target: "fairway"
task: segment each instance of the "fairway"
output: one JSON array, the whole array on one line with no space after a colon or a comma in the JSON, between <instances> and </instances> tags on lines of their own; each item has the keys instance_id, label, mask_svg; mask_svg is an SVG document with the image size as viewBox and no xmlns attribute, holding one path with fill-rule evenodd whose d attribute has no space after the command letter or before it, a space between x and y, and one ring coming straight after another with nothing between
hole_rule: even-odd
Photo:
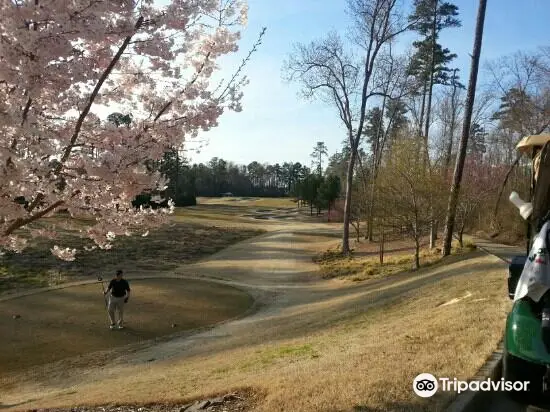
<instances>
[{"instance_id":1,"label":"fairway","mask_svg":"<svg viewBox=\"0 0 550 412\"><path fill-rule=\"evenodd\" d=\"M0 364L4 373L24 371L40 365L103 350L107 350L122 346L215 324L242 314L252 305L253 299L246 293L235 288L204 281L169 279L130 280L132 295L125 309L126 329L111 331L108 327L108 319L100 283L65 288L0 302L0 336L10 338L0 340Z\"/></svg>"},{"instance_id":2,"label":"fairway","mask_svg":"<svg viewBox=\"0 0 550 412\"><path fill-rule=\"evenodd\" d=\"M247 207L260 207L283 208L293 208L297 207L295 199L288 197L275 198L265 197L197 197L197 204L202 205L221 205Z\"/></svg>"}]
</instances>

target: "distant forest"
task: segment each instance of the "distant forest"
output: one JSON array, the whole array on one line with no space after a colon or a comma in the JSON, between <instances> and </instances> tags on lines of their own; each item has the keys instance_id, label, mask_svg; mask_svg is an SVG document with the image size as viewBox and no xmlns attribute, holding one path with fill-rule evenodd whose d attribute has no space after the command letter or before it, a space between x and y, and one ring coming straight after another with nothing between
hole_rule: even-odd
<instances>
[{"instance_id":1,"label":"distant forest","mask_svg":"<svg viewBox=\"0 0 550 412\"><path fill-rule=\"evenodd\" d=\"M332 159L329 163L326 176L323 176L323 158L329 156L324 142L317 142L311 154L314 171L298 162L288 162L271 164L254 161L247 165L240 165L215 157L207 163L191 164L176 148L166 151L161 161L147 163L149 171L158 171L169 180L166 190L160 194L164 201L159 204L153 201L153 193L143 193L135 198L132 204L136 207L142 206L162 207L166 206L168 199L172 199L177 207L196 205L196 197L216 197L225 195L257 197L282 197L291 196L299 200L301 204L309 204L312 214L314 206L319 214L324 207L330 210L341 191L341 183L342 165L348 161L348 157ZM109 115L107 119L118 127L129 126L132 122L132 115L115 112Z\"/></svg>"},{"instance_id":2,"label":"distant forest","mask_svg":"<svg viewBox=\"0 0 550 412\"><path fill-rule=\"evenodd\" d=\"M290 196L295 190L296 183L306 177L310 173L310 169L298 163L285 162L281 165L262 164L255 161L247 165L237 165L224 159L214 158L207 163L191 164L174 150L165 154L164 158L158 168L170 181L166 193L166 197L174 199L176 206L195 204L195 197L214 197L229 193L235 196L268 197L279 197Z\"/></svg>"}]
</instances>

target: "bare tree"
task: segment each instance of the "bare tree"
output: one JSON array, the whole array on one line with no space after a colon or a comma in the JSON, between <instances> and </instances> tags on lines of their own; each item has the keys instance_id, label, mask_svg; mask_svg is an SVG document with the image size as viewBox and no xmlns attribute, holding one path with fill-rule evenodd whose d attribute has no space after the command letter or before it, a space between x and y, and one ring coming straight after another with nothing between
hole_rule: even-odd
<instances>
[{"instance_id":1,"label":"bare tree","mask_svg":"<svg viewBox=\"0 0 550 412\"><path fill-rule=\"evenodd\" d=\"M459 69L453 69L453 75L451 78L452 86L443 90L440 103L437 110L436 115L442 127L443 153L443 170L448 173L451 163L452 154L455 143L455 137L459 124L459 119L463 109L463 104L461 101L462 93L462 89L457 77L456 73Z\"/></svg>"},{"instance_id":2,"label":"bare tree","mask_svg":"<svg viewBox=\"0 0 550 412\"><path fill-rule=\"evenodd\" d=\"M380 181L380 195L386 205L386 212L389 217L411 237L415 245L415 256L413 269L417 270L420 266L420 252L421 238L428 233L430 223L433 218L433 214L430 207L433 201L433 190L440 187L441 176L435 175L428 176L426 180L422 180L417 177L426 170L422 159L415 159L410 153L422 150L423 142L415 138L406 138L397 143L393 148L381 172Z\"/></svg>"},{"instance_id":3,"label":"bare tree","mask_svg":"<svg viewBox=\"0 0 550 412\"><path fill-rule=\"evenodd\" d=\"M404 56L398 57L394 57L390 45L388 53L381 56L379 64L380 70L376 73L380 78L379 83L383 85L383 96L381 108L379 111L379 119L368 119L375 122L367 127L364 134L370 138L372 157L369 203L367 221L368 226L367 239L373 242L374 214L376 198L376 182L378 175L378 171L380 167L390 133L393 129L394 123L399 113L400 107L397 103L403 98L411 93L413 89L410 86L407 81L408 74L407 70L409 62L409 57ZM368 130L373 127L374 125L374 130Z\"/></svg>"},{"instance_id":4,"label":"bare tree","mask_svg":"<svg viewBox=\"0 0 550 412\"><path fill-rule=\"evenodd\" d=\"M443 256L448 256L451 252L451 246L457 205L467 148L475 99L479 65L483 36L487 0L480 0L477 19L471 69L465 108L465 115L462 132L452 185L449 198L444 235Z\"/></svg>"},{"instance_id":5,"label":"bare tree","mask_svg":"<svg viewBox=\"0 0 550 412\"><path fill-rule=\"evenodd\" d=\"M350 47L345 47L341 38L333 32L322 40L313 42L308 45L298 44L285 65L287 80L300 82L305 97L322 99L335 107L347 131L347 137L350 143L350 157L347 170L342 243L342 253L349 254L349 233L351 202L353 186L353 173L359 147L363 134L368 103L371 98L383 95L383 86L375 74L379 68L379 57L384 48L410 27L405 22L398 6L398 0L348 0L348 10L353 22L350 38Z\"/></svg>"},{"instance_id":6,"label":"bare tree","mask_svg":"<svg viewBox=\"0 0 550 412\"><path fill-rule=\"evenodd\" d=\"M550 129L550 46L541 48L535 52L518 52L489 63L488 70L493 76L492 88L500 95L501 104L499 109L494 115L494 119L499 121L500 138L507 140L509 150L513 152L516 144L524 135L540 134ZM517 155L508 170L500 187L494 208L492 220L496 223L498 209L504 189L513 170L518 164L521 156Z\"/></svg>"}]
</instances>

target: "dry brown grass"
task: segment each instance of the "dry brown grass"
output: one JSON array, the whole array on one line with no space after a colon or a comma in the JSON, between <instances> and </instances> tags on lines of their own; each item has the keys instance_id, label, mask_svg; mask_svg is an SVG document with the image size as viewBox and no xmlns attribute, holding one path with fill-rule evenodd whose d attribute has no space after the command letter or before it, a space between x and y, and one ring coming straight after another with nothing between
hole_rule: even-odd
<instances>
[{"instance_id":1,"label":"dry brown grass","mask_svg":"<svg viewBox=\"0 0 550 412\"><path fill-rule=\"evenodd\" d=\"M52 397L38 404L52 406L74 404L77 396L79 403L99 404L104 401L108 388L117 387L117 400L123 402L175 401L224 392L251 386L266 395L258 411L442 411L450 396L438 396L423 401L412 392L413 378L420 373L428 372L440 377L466 379L474 375L495 348L502 335L505 317L511 303L507 297L505 268L492 257L477 257L440 267L421 270L413 277L404 277L402 281L382 284L378 287L362 288L289 307L256 322L246 337L240 334L202 343L201 351L185 357L147 366L147 373L136 374L133 366L121 366L116 376L104 375L101 380L76 386L77 393L60 390L52 383Z\"/></svg>"},{"instance_id":2,"label":"dry brown grass","mask_svg":"<svg viewBox=\"0 0 550 412\"><path fill-rule=\"evenodd\" d=\"M135 236L117 238L112 250L96 250L79 254L74 262L63 262L55 258L49 250L55 244L68 244L78 247L89 243L75 234L65 232L56 240L41 239L20 254L9 253L4 256L0 265L0 293L13 293L25 289L57 285L71 280L87 278L98 275L109 276L118 268L126 269L131 272L152 272L157 274L175 269L180 265L194 262L223 249L229 245L263 233L260 229L252 227L244 228L214 226L212 221L205 218L198 222L186 220L180 223L175 223L151 232L148 237Z\"/></svg>"},{"instance_id":3,"label":"dry brown grass","mask_svg":"<svg viewBox=\"0 0 550 412\"><path fill-rule=\"evenodd\" d=\"M297 205L293 198L272 198L250 197L221 197L217 198L205 197L199 197L197 200L197 204L202 205L223 205L238 206L280 208L295 208Z\"/></svg>"},{"instance_id":4,"label":"dry brown grass","mask_svg":"<svg viewBox=\"0 0 550 412\"><path fill-rule=\"evenodd\" d=\"M367 299L354 299L357 309L344 309L335 301L324 307L316 305L317 317L327 316L325 330L315 333L307 333L299 328L306 320L296 324L295 334L300 337L223 353L212 358L202 358L200 362L203 372L181 382L168 378L168 382L180 388L191 389L191 379L201 382L197 391L208 391L226 386L256 385L268 391L260 411L440 411L450 398L441 397L422 402L412 391L412 383L415 376L423 372L430 372L436 376L466 379L474 375L496 346L502 335L505 316L509 307L504 280L506 271L496 268L482 274L474 270L467 275L436 282L375 307L369 307ZM177 368L184 377L193 367L182 363ZM446 306L440 304L473 293L469 298ZM476 264L485 265L491 262L490 258L476 259ZM339 311L340 322L334 322L332 311ZM449 270L460 270L464 264L458 264ZM305 319L311 319L310 314L303 313Z\"/></svg>"},{"instance_id":5,"label":"dry brown grass","mask_svg":"<svg viewBox=\"0 0 550 412\"><path fill-rule=\"evenodd\" d=\"M277 411L313 412L322 411L440 411L449 399L444 396L421 401L412 391L413 378L421 372L463 379L473 376L495 348L502 334L506 314L510 307L506 287L506 269L498 259L472 254L452 257L440 265L364 283L328 281L308 287L296 280L316 268L310 259L314 251L324 250L338 241L325 227L299 226L239 245L192 269L200 274L215 275L242 282L279 285L292 282L299 287L269 291L268 307L251 317L215 329L211 335L195 336L186 341L169 342L163 349L170 355L167 359L149 363L146 357L160 348L125 359L122 351L118 363L95 369L38 368L33 374L13 377L0 383L5 403L36 399L18 407L22 409L86 404L99 405L114 401L124 403L177 402L249 388L265 396L256 410L268 412Z\"/></svg>"},{"instance_id":6,"label":"dry brown grass","mask_svg":"<svg viewBox=\"0 0 550 412\"><path fill-rule=\"evenodd\" d=\"M130 279L132 296L125 310L126 330L112 331L107 328L109 323L100 283L71 287L0 302L0 335L10 337L0 341L0 363L3 373L21 371L67 358L139 342L168 335L172 335L214 324L239 315L247 310L254 300L246 293L237 289L218 284L184 279ZM105 288L110 279L106 279Z\"/></svg>"},{"instance_id":7,"label":"dry brown grass","mask_svg":"<svg viewBox=\"0 0 550 412\"><path fill-rule=\"evenodd\" d=\"M342 255L339 245L314 256L313 261L320 265L320 272L323 278L327 279L332 278L337 278L346 279L354 281L361 281L381 278L412 270L414 262L414 254L400 252L391 252L384 255L383 264L380 263L379 255L375 257L375 253L364 253L358 256L354 254L347 256ZM425 247L420 250L420 263L421 267L428 267L442 261L441 251L439 248L431 249ZM452 255L461 255L476 248L471 242L464 242L464 248L460 248L458 244L454 244L452 250ZM391 242L388 246L392 247Z\"/></svg>"},{"instance_id":8,"label":"dry brown grass","mask_svg":"<svg viewBox=\"0 0 550 412\"><path fill-rule=\"evenodd\" d=\"M497 234L493 233L489 233L484 231L476 231L475 234L478 237L489 241L506 245L515 246L525 246L526 242L526 238L525 234L519 234L513 231L504 231Z\"/></svg>"}]
</instances>

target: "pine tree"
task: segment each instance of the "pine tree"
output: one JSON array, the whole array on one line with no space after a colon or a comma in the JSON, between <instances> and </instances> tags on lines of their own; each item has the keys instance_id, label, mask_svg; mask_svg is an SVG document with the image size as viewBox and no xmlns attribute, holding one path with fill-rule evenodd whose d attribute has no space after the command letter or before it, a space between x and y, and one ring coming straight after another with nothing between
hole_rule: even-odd
<instances>
[{"instance_id":1,"label":"pine tree","mask_svg":"<svg viewBox=\"0 0 550 412\"><path fill-rule=\"evenodd\" d=\"M313 163L317 165L317 171L319 176L322 176L322 159L324 156L328 156L328 150L324 142L317 142L316 146L315 146L313 151L310 156L313 160Z\"/></svg>"},{"instance_id":2,"label":"pine tree","mask_svg":"<svg viewBox=\"0 0 550 412\"><path fill-rule=\"evenodd\" d=\"M375 107L368 111L366 118L366 125L364 129L364 134L368 143L370 144L373 155L376 155L378 152L380 141L385 131L384 128L384 121L382 109L379 107Z\"/></svg>"},{"instance_id":3,"label":"pine tree","mask_svg":"<svg viewBox=\"0 0 550 412\"><path fill-rule=\"evenodd\" d=\"M438 0L414 0L415 10L408 20L413 22L412 29L419 33L423 39L414 43L416 51L411 62L409 73L416 78L421 91L422 101L418 134L424 138L424 149L427 162L427 146L430 123L431 105L433 90L433 86L437 84L449 84L449 74L450 70L447 66L456 56L437 42L441 31L446 28L457 27L461 26L460 20L456 18L458 14L458 7L451 3Z\"/></svg>"},{"instance_id":4,"label":"pine tree","mask_svg":"<svg viewBox=\"0 0 550 412\"><path fill-rule=\"evenodd\" d=\"M406 115L408 110L405 104L402 100L390 100L387 104L386 116L386 120L389 125L388 136L389 142L395 141L398 137L401 131L407 128L408 124L408 119Z\"/></svg>"},{"instance_id":5,"label":"pine tree","mask_svg":"<svg viewBox=\"0 0 550 412\"><path fill-rule=\"evenodd\" d=\"M536 128L529 127L529 119L536 117L535 111L536 113L535 105L531 97L526 90L518 88L510 88L501 99L501 103L498 111L494 113L493 120L499 120L503 128L511 130L520 134L535 133Z\"/></svg>"},{"instance_id":6,"label":"pine tree","mask_svg":"<svg viewBox=\"0 0 550 412\"><path fill-rule=\"evenodd\" d=\"M485 138L487 134L484 129L480 124L476 123L472 123L470 130L470 135L468 143L468 154L480 159L486 151L486 147Z\"/></svg>"}]
</instances>

